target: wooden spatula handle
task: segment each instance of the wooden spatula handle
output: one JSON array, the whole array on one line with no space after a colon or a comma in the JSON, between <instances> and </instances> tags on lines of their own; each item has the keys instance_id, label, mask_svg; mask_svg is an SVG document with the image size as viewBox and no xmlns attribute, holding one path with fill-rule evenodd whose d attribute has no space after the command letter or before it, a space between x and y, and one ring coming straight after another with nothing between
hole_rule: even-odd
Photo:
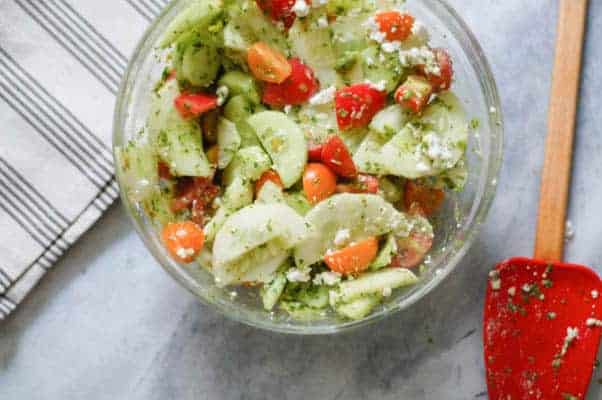
<instances>
[{"instance_id":1,"label":"wooden spatula handle","mask_svg":"<svg viewBox=\"0 0 602 400\"><path fill-rule=\"evenodd\" d=\"M564 239L571 170L575 124L579 87L584 34L588 0L560 0L560 5L555 59L552 81L551 99L549 107L548 132L540 193L540 200L535 247L535 258L550 261L562 261L564 249Z\"/></svg>"}]
</instances>

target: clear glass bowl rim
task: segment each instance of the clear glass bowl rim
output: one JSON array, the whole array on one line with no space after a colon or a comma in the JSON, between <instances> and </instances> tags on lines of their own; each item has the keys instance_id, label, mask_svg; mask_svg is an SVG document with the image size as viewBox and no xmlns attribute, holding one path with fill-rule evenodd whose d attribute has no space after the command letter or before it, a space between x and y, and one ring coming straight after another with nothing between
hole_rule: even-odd
<instances>
[{"instance_id":1,"label":"clear glass bowl rim","mask_svg":"<svg viewBox=\"0 0 602 400\"><path fill-rule=\"evenodd\" d=\"M504 138L503 115L498 90L488 61L474 34L456 11L444 0L421 0L434 13L445 12L462 34L464 40L458 39L463 50L469 57L471 63L479 76L481 89L487 104L495 109L495 113L488 113L488 123L492 138L496 135L496 140L491 140L487 169L487 176L481 197L476 199L479 203L477 210L466 231L466 237L461 247L445 265L442 273L436 275L424 286L396 304L356 321L344 321L330 325L294 325L284 324L268 319L252 319L238 312L235 307L203 297L195 289L198 283L179 269L172 266L158 250L153 240L154 233L137 218L135 208L125 194L116 157L116 149L124 134L123 129L124 122L127 117L127 94L135 79L134 73L138 64L144 60L144 52L153 48L148 42L163 20L171 11L187 0L172 0L149 26L139 41L130 59L118 92L113 121L113 150L116 168L116 176L120 189L121 199L128 215L146 246L165 271L203 303L215 309L230 319L258 328L281 333L304 335L316 335L341 333L371 324L400 311L405 310L427 295L444 280L454 270L470 248L478 235L481 226L485 220L494 199L503 156Z\"/></svg>"}]
</instances>

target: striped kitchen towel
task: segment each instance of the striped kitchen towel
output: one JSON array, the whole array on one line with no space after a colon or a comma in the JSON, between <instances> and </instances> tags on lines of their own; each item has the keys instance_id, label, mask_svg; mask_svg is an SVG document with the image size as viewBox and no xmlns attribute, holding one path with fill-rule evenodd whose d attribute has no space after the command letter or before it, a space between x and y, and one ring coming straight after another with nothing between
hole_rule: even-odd
<instances>
[{"instance_id":1,"label":"striped kitchen towel","mask_svg":"<svg viewBox=\"0 0 602 400\"><path fill-rule=\"evenodd\" d=\"M95 222L118 196L118 189L114 178L111 150L112 119L115 97L130 54L150 21L157 16L169 0L0 0L0 306L0 320L10 314L66 250Z\"/></svg>"}]
</instances>

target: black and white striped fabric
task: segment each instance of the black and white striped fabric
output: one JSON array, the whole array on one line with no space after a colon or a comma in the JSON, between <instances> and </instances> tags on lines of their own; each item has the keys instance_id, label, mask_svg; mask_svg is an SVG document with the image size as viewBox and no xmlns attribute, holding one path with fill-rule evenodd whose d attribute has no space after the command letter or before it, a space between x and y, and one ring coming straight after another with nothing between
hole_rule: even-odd
<instances>
[{"instance_id":1,"label":"black and white striped fabric","mask_svg":"<svg viewBox=\"0 0 602 400\"><path fill-rule=\"evenodd\" d=\"M111 151L111 130L114 101L129 56L146 27L160 12L169 0L0 0L0 255L0 320L9 315L59 258L102 214L119 195L114 178Z\"/></svg>"}]
</instances>

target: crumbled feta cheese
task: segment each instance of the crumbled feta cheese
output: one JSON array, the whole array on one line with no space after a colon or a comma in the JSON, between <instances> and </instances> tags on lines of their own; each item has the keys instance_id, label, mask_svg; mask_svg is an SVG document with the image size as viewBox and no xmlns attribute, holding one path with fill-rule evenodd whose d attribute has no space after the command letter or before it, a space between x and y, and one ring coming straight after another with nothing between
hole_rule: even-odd
<instances>
[{"instance_id":1,"label":"crumbled feta cheese","mask_svg":"<svg viewBox=\"0 0 602 400\"><path fill-rule=\"evenodd\" d=\"M412 48L408 50L403 50L399 52L399 59L403 67L413 67L419 65L423 65L426 73L440 76L441 72L439 64L432 50L426 46L423 46L418 48Z\"/></svg>"},{"instance_id":2,"label":"crumbled feta cheese","mask_svg":"<svg viewBox=\"0 0 602 400\"><path fill-rule=\"evenodd\" d=\"M524 284L522 287L522 291L526 293L529 293L531 291L532 287L532 286L528 284Z\"/></svg>"},{"instance_id":3,"label":"crumbled feta cheese","mask_svg":"<svg viewBox=\"0 0 602 400\"><path fill-rule=\"evenodd\" d=\"M453 155L451 151L447 145L443 143L441 139L436 133L430 133L424 136L423 141L427 146L426 155L434 161L446 167L447 162L453 161Z\"/></svg>"},{"instance_id":4,"label":"crumbled feta cheese","mask_svg":"<svg viewBox=\"0 0 602 400\"><path fill-rule=\"evenodd\" d=\"M516 287L513 286L508 289L508 293L510 296L514 296L516 293Z\"/></svg>"},{"instance_id":5,"label":"crumbled feta cheese","mask_svg":"<svg viewBox=\"0 0 602 400\"><path fill-rule=\"evenodd\" d=\"M296 0L291 10L293 12L299 17L305 17L309 14L310 10L310 6L307 4L305 0Z\"/></svg>"},{"instance_id":6,"label":"crumbled feta cheese","mask_svg":"<svg viewBox=\"0 0 602 400\"><path fill-rule=\"evenodd\" d=\"M413 25L412 28L412 35L417 39L422 42L428 42L430 36L428 31L423 23L417 20L415 20Z\"/></svg>"},{"instance_id":7,"label":"crumbled feta cheese","mask_svg":"<svg viewBox=\"0 0 602 400\"><path fill-rule=\"evenodd\" d=\"M367 66L371 66L375 65L375 62L373 58L371 57L366 57L365 61Z\"/></svg>"},{"instance_id":8,"label":"crumbled feta cheese","mask_svg":"<svg viewBox=\"0 0 602 400\"><path fill-rule=\"evenodd\" d=\"M491 106L489 110L490 113L493 114L497 112L497 111L496 107L492 106Z\"/></svg>"},{"instance_id":9,"label":"crumbled feta cheese","mask_svg":"<svg viewBox=\"0 0 602 400\"><path fill-rule=\"evenodd\" d=\"M592 290L591 292L591 296L593 299L597 299L599 296L599 292L596 290Z\"/></svg>"},{"instance_id":10,"label":"crumbled feta cheese","mask_svg":"<svg viewBox=\"0 0 602 400\"><path fill-rule=\"evenodd\" d=\"M384 297L390 297L392 294L392 289L389 287L385 287L382 291L383 298Z\"/></svg>"},{"instance_id":11,"label":"crumbled feta cheese","mask_svg":"<svg viewBox=\"0 0 602 400\"><path fill-rule=\"evenodd\" d=\"M185 259L194 255L195 254L195 250L191 248L187 248L181 247L176 250L176 254L179 258L184 259Z\"/></svg>"},{"instance_id":12,"label":"crumbled feta cheese","mask_svg":"<svg viewBox=\"0 0 602 400\"><path fill-rule=\"evenodd\" d=\"M223 85L221 87L220 85L216 91L217 99L217 104L218 106L222 106L226 101L229 95L229 89L227 86Z\"/></svg>"},{"instance_id":13,"label":"crumbled feta cheese","mask_svg":"<svg viewBox=\"0 0 602 400\"><path fill-rule=\"evenodd\" d=\"M322 16L318 18L317 23L318 27L323 28L325 28L329 26L328 19L324 16Z\"/></svg>"},{"instance_id":14,"label":"crumbled feta cheese","mask_svg":"<svg viewBox=\"0 0 602 400\"><path fill-rule=\"evenodd\" d=\"M314 277L313 282L316 285L320 285L333 286L337 284L341 281L341 274L336 272L331 271L327 271L318 274Z\"/></svg>"},{"instance_id":15,"label":"crumbled feta cheese","mask_svg":"<svg viewBox=\"0 0 602 400\"><path fill-rule=\"evenodd\" d=\"M308 100L311 105L320 105L329 103L333 101L335 97L336 89L334 86L331 86L325 89L324 89L317 93Z\"/></svg>"},{"instance_id":16,"label":"crumbled feta cheese","mask_svg":"<svg viewBox=\"0 0 602 400\"><path fill-rule=\"evenodd\" d=\"M365 80L364 83L369 85L372 88L379 91L385 91L387 82L384 80L382 80L377 83L375 83L369 80Z\"/></svg>"},{"instance_id":17,"label":"crumbled feta cheese","mask_svg":"<svg viewBox=\"0 0 602 400\"><path fill-rule=\"evenodd\" d=\"M385 33L381 32L379 24L376 21L374 17L371 17L367 19L367 20L363 25L368 28L369 32L369 38L379 43L381 43L385 42L386 37Z\"/></svg>"},{"instance_id":18,"label":"crumbled feta cheese","mask_svg":"<svg viewBox=\"0 0 602 400\"><path fill-rule=\"evenodd\" d=\"M499 290L501 287L501 281L498 270L494 270L489 272L490 283L491 285L492 290Z\"/></svg>"},{"instance_id":19,"label":"crumbled feta cheese","mask_svg":"<svg viewBox=\"0 0 602 400\"><path fill-rule=\"evenodd\" d=\"M290 105L286 105L284 108L284 112L287 114L289 114L291 112L292 108L292 106Z\"/></svg>"},{"instance_id":20,"label":"crumbled feta cheese","mask_svg":"<svg viewBox=\"0 0 602 400\"><path fill-rule=\"evenodd\" d=\"M593 318L589 318L588 320L587 318L586 325L588 327L602 327L602 320L597 319Z\"/></svg>"},{"instance_id":21,"label":"crumbled feta cheese","mask_svg":"<svg viewBox=\"0 0 602 400\"><path fill-rule=\"evenodd\" d=\"M386 42L382 42L381 48L384 52L388 53L392 53L400 50L401 48L401 42L399 41L384 41Z\"/></svg>"},{"instance_id":22,"label":"crumbled feta cheese","mask_svg":"<svg viewBox=\"0 0 602 400\"><path fill-rule=\"evenodd\" d=\"M342 247L346 245L349 241L351 238L351 233L349 229L342 229L338 231L335 233L334 244L338 247Z\"/></svg>"},{"instance_id":23,"label":"crumbled feta cheese","mask_svg":"<svg viewBox=\"0 0 602 400\"><path fill-rule=\"evenodd\" d=\"M419 172L426 172L430 170L430 168L427 164L423 162L420 162L416 164L416 170Z\"/></svg>"},{"instance_id":24,"label":"crumbled feta cheese","mask_svg":"<svg viewBox=\"0 0 602 400\"><path fill-rule=\"evenodd\" d=\"M231 291L229 294L229 295L231 299L235 299L238 295L239 294L235 291Z\"/></svg>"},{"instance_id":25,"label":"crumbled feta cheese","mask_svg":"<svg viewBox=\"0 0 602 400\"><path fill-rule=\"evenodd\" d=\"M183 237L187 235L187 231L184 229L178 229L176 232L176 236L180 238Z\"/></svg>"},{"instance_id":26,"label":"crumbled feta cheese","mask_svg":"<svg viewBox=\"0 0 602 400\"><path fill-rule=\"evenodd\" d=\"M564 238L567 242L573 239L575 235L575 233L573 225L571 221L569 220L566 221L565 230L565 234Z\"/></svg>"},{"instance_id":27,"label":"crumbled feta cheese","mask_svg":"<svg viewBox=\"0 0 602 400\"><path fill-rule=\"evenodd\" d=\"M567 352L569 347L574 340L578 338L578 328L568 327L567 328L567 334L564 340L563 347L562 347L560 355L561 357L565 356Z\"/></svg>"},{"instance_id":28,"label":"crumbled feta cheese","mask_svg":"<svg viewBox=\"0 0 602 400\"><path fill-rule=\"evenodd\" d=\"M311 270L310 268L302 268L304 269L296 268L292 268L287 271L286 276L288 281L291 282L308 282L311 278L310 274Z\"/></svg>"}]
</instances>

